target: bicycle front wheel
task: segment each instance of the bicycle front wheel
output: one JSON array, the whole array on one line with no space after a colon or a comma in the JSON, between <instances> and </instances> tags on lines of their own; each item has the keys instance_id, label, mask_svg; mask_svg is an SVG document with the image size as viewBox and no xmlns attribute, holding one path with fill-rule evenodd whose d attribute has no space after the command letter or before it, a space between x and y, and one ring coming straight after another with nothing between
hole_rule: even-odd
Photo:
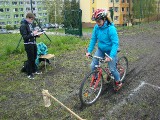
<instances>
[{"instance_id":1,"label":"bicycle front wheel","mask_svg":"<svg viewBox=\"0 0 160 120\"><path fill-rule=\"evenodd\" d=\"M87 75L86 76L82 82L80 88L79 92L79 96L80 100L83 105L92 105L99 97L101 93L103 86L103 78L102 74L97 78L99 79L98 82L97 82L96 78L94 82L93 80L93 76L99 75L99 71L96 70L96 71L91 72Z\"/></svg>"},{"instance_id":2,"label":"bicycle front wheel","mask_svg":"<svg viewBox=\"0 0 160 120\"><path fill-rule=\"evenodd\" d=\"M124 56L123 56L118 59L117 68L120 74L121 81L124 82L124 79L127 73L128 69L128 59Z\"/></svg>"}]
</instances>

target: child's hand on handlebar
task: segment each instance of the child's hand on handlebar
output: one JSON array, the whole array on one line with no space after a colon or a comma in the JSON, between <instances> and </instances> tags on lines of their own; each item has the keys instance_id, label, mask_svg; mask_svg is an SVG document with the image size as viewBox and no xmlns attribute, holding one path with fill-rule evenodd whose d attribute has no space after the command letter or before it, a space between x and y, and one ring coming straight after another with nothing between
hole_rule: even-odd
<instances>
[{"instance_id":1,"label":"child's hand on handlebar","mask_svg":"<svg viewBox=\"0 0 160 120\"><path fill-rule=\"evenodd\" d=\"M91 54L90 53L86 53L86 57L90 57Z\"/></svg>"},{"instance_id":2,"label":"child's hand on handlebar","mask_svg":"<svg viewBox=\"0 0 160 120\"><path fill-rule=\"evenodd\" d=\"M108 62L112 60L108 57L106 57L105 60L105 62Z\"/></svg>"}]
</instances>

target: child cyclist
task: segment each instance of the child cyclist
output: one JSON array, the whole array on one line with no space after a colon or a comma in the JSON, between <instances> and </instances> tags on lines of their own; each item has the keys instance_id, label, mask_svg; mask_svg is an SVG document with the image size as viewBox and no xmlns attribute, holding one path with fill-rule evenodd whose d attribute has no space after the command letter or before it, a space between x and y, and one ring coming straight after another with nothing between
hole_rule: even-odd
<instances>
[{"instance_id":1,"label":"child cyclist","mask_svg":"<svg viewBox=\"0 0 160 120\"><path fill-rule=\"evenodd\" d=\"M105 53L106 53L111 57L106 57L105 60L106 61L108 62L109 68L111 72L114 77L115 81L115 86L114 90L118 91L122 86L122 82L120 80L120 75L116 67L117 59L117 51L119 47L119 40L117 32L115 27L108 16L108 11L107 11L104 9L98 9L93 13L92 20L96 22L96 26L95 24L92 34L92 35L89 46L88 47L86 55L88 58L89 56L93 50L97 42L98 42L98 48L95 53L94 55L100 57L104 58L105 57ZM92 71L95 70L95 65L98 65L98 60L95 58L94 57L91 63L91 69Z\"/></svg>"}]
</instances>

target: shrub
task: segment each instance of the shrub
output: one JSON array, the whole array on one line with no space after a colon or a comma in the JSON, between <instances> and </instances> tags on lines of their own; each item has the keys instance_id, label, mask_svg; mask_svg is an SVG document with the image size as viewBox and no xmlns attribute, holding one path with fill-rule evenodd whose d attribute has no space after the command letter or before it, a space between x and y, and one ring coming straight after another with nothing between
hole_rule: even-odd
<instances>
[{"instance_id":1,"label":"shrub","mask_svg":"<svg viewBox=\"0 0 160 120\"><path fill-rule=\"evenodd\" d=\"M6 29L9 30L13 30L15 28L10 25L6 25Z\"/></svg>"}]
</instances>

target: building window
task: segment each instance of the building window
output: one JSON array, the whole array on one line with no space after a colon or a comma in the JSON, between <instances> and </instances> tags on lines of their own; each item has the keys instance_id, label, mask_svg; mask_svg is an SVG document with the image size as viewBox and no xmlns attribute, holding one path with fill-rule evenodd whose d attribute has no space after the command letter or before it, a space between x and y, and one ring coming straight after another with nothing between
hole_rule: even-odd
<instances>
[{"instance_id":1,"label":"building window","mask_svg":"<svg viewBox=\"0 0 160 120\"><path fill-rule=\"evenodd\" d=\"M119 2L119 0L114 0L117 2Z\"/></svg>"},{"instance_id":2,"label":"building window","mask_svg":"<svg viewBox=\"0 0 160 120\"><path fill-rule=\"evenodd\" d=\"M110 2L113 2L113 0L110 0Z\"/></svg>"},{"instance_id":3,"label":"building window","mask_svg":"<svg viewBox=\"0 0 160 120\"><path fill-rule=\"evenodd\" d=\"M5 25L5 22L0 22L0 25Z\"/></svg>"},{"instance_id":4,"label":"building window","mask_svg":"<svg viewBox=\"0 0 160 120\"><path fill-rule=\"evenodd\" d=\"M6 15L6 18L10 18L10 15Z\"/></svg>"},{"instance_id":5,"label":"building window","mask_svg":"<svg viewBox=\"0 0 160 120\"><path fill-rule=\"evenodd\" d=\"M92 13L94 13L94 8L92 8Z\"/></svg>"},{"instance_id":6,"label":"building window","mask_svg":"<svg viewBox=\"0 0 160 120\"><path fill-rule=\"evenodd\" d=\"M115 12L118 12L118 7L115 7Z\"/></svg>"},{"instance_id":7,"label":"building window","mask_svg":"<svg viewBox=\"0 0 160 120\"><path fill-rule=\"evenodd\" d=\"M9 12L10 11L9 8L5 8L5 12Z\"/></svg>"},{"instance_id":8,"label":"building window","mask_svg":"<svg viewBox=\"0 0 160 120\"><path fill-rule=\"evenodd\" d=\"M122 0L122 3L125 3L125 0Z\"/></svg>"},{"instance_id":9,"label":"building window","mask_svg":"<svg viewBox=\"0 0 160 120\"><path fill-rule=\"evenodd\" d=\"M0 8L0 12L3 12L4 11L3 8Z\"/></svg>"},{"instance_id":10,"label":"building window","mask_svg":"<svg viewBox=\"0 0 160 120\"><path fill-rule=\"evenodd\" d=\"M47 16L47 13L43 13L43 16Z\"/></svg>"},{"instance_id":11,"label":"building window","mask_svg":"<svg viewBox=\"0 0 160 120\"><path fill-rule=\"evenodd\" d=\"M20 14L20 17L24 17L24 14Z\"/></svg>"},{"instance_id":12,"label":"building window","mask_svg":"<svg viewBox=\"0 0 160 120\"><path fill-rule=\"evenodd\" d=\"M15 13L14 18L18 18L18 14L16 14Z\"/></svg>"},{"instance_id":13,"label":"building window","mask_svg":"<svg viewBox=\"0 0 160 120\"><path fill-rule=\"evenodd\" d=\"M30 8L26 8L26 11L30 11Z\"/></svg>"},{"instance_id":14,"label":"building window","mask_svg":"<svg viewBox=\"0 0 160 120\"><path fill-rule=\"evenodd\" d=\"M23 8L19 8L20 11L23 11Z\"/></svg>"},{"instance_id":15,"label":"building window","mask_svg":"<svg viewBox=\"0 0 160 120\"><path fill-rule=\"evenodd\" d=\"M114 16L114 20L117 21L118 21L119 17L120 16Z\"/></svg>"},{"instance_id":16,"label":"building window","mask_svg":"<svg viewBox=\"0 0 160 120\"><path fill-rule=\"evenodd\" d=\"M10 4L8 0L7 2L6 0L5 5L9 5Z\"/></svg>"},{"instance_id":17,"label":"building window","mask_svg":"<svg viewBox=\"0 0 160 120\"><path fill-rule=\"evenodd\" d=\"M122 7L122 12L124 12L124 7Z\"/></svg>"},{"instance_id":18,"label":"building window","mask_svg":"<svg viewBox=\"0 0 160 120\"><path fill-rule=\"evenodd\" d=\"M14 12L18 12L18 8L14 8L13 11Z\"/></svg>"},{"instance_id":19,"label":"building window","mask_svg":"<svg viewBox=\"0 0 160 120\"><path fill-rule=\"evenodd\" d=\"M12 2L12 5L17 5L17 2Z\"/></svg>"},{"instance_id":20,"label":"building window","mask_svg":"<svg viewBox=\"0 0 160 120\"><path fill-rule=\"evenodd\" d=\"M7 24L10 25L11 23L11 21L7 21Z\"/></svg>"},{"instance_id":21,"label":"building window","mask_svg":"<svg viewBox=\"0 0 160 120\"><path fill-rule=\"evenodd\" d=\"M19 2L19 5L23 5L23 2Z\"/></svg>"},{"instance_id":22,"label":"building window","mask_svg":"<svg viewBox=\"0 0 160 120\"><path fill-rule=\"evenodd\" d=\"M19 21L16 21L13 23L18 24L19 24Z\"/></svg>"},{"instance_id":23,"label":"building window","mask_svg":"<svg viewBox=\"0 0 160 120\"><path fill-rule=\"evenodd\" d=\"M125 8L127 9L127 12L129 12L129 7Z\"/></svg>"},{"instance_id":24,"label":"building window","mask_svg":"<svg viewBox=\"0 0 160 120\"><path fill-rule=\"evenodd\" d=\"M123 15L123 22L126 23L127 22L126 15Z\"/></svg>"},{"instance_id":25,"label":"building window","mask_svg":"<svg viewBox=\"0 0 160 120\"><path fill-rule=\"evenodd\" d=\"M130 0L127 0L127 2L128 4Z\"/></svg>"},{"instance_id":26,"label":"building window","mask_svg":"<svg viewBox=\"0 0 160 120\"><path fill-rule=\"evenodd\" d=\"M94 2L94 0L92 0L92 5Z\"/></svg>"}]
</instances>

